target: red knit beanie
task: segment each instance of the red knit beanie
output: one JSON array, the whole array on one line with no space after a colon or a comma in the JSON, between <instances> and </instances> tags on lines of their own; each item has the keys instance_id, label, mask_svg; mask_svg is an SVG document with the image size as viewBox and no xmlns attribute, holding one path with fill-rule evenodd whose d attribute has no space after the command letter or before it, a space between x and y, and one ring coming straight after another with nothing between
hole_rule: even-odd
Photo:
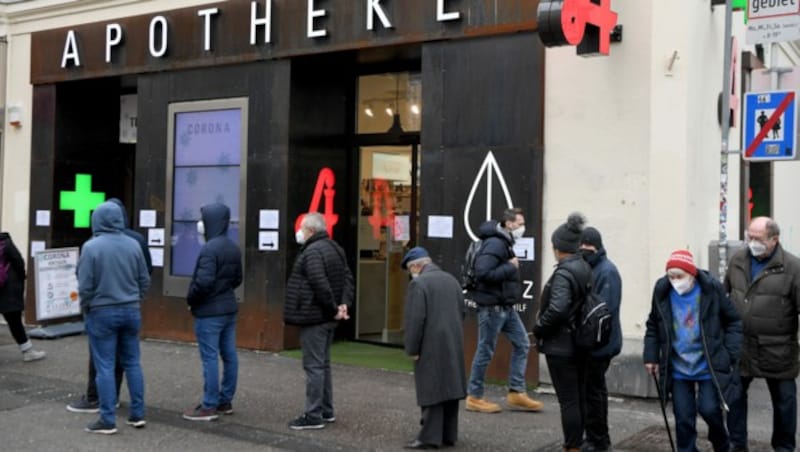
<instances>
[{"instance_id":1,"label":"red knit beanie","mask_svg":"<svg viewBox=\"0 0 800 452\"><path fill-rule=\"evenodd\" d=\"M670 256L666 265L666 270L673 268L680 268L693 276L697 276L697 269L694 262L692 254L687 250L675 250Z\"/></svg>"}]
</instances>

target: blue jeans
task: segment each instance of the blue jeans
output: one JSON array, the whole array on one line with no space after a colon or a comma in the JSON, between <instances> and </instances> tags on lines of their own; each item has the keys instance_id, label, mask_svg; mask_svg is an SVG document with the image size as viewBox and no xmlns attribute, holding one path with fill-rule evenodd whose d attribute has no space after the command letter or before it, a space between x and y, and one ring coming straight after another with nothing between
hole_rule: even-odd
<instances>
[{"instance_id":1,"label":"blue jeans","mask_svg":"<svg viewBox=\"0 0 800 452\"><path fill-rule=\"evenodd\" d=\"M194 327L203 369L204 385L204 392L202 406L207 409L216 409L219 405L232 402L236 390L238 374L238 360L236 348L236 327L237 313L219 316L205 317L198 317L194 319ZM223 372L221 388L219 378L219 360L220 356L223 362Z\"/></svg>"},{"instance_id":2,"label":"blue jeans","mask_svg":"<svg viewBox=\"0 0 800 452\"><path fill-rule=\"evenodd\" d=\"M117 393L114 370L118 356L127 379L131 406L129 413L131 417L144 418L144 379L140 361L139 334L141 326L141 313L138 305L134 307L107 307L91 309L85 316L86 329L89 336L90 348L96 371L96 382L99 398L101 420L107 424L115 425L115 406L117 402Z\"/></svg>"},{"instance_id":3,"label":"blue jeans","mask_svg":"<svg viewBox=\"0 0 800 452\"><path fill-rule=\"evenodd\" d=\"M518 392L526 392L525 375L530 342L526 331L519 315L511 306L503 307L490 306L478 308L478 343L475 355L473 359L468 388L468 394L479 399L483 397L486 370L493 356L499 334L503 331L512 345L512 351L508 381L510 390Z\"/></svg>"},{"instance_id":4,"label":"blue jeans","mask_svg":"<svg viewBox=\"0 0 800 452\"><path fill-rule=\"evenodd\" d=\"M770 393L773 410L773 429L771 441L771 445L774 450L780 452L789 452L795 449L796 441L795 437L797 422L797 391L795 379L779 379L765 378ZM747 428L748 409L747 404L747 391L754 377L741 377L742 385L741 397L735 402L731 404L728 422L732 445L742 448L746 447L748 441Z\"/></svg>"},{"instance_id":5,"label":"blue jeans","mask_svg":"<svg viewBox=\"0 0 800 452\"><path fill-rule=\"evenodd\" d=\"M723 413L716 387L711 379L698 381L673 379L672 391L673 409L675 417L677 450L681 452L698 452L696 441L697 437L696 424L696 417L698 412L707 424L709 429L708 438L716 452L727 452L729 447L728 435L725 427Z\"/></svg>"},{"instance_id":6,"label":"blue jeans","mask_svg":"<svg viewBox=\"0 0 800 452\"><path fill-rule=\"evenodd\" d=\"M338 322L328 322L326 323L302 327L300 331L300 338L302 353L302 362L306 377L306 392L305 415L314 420L318 420L334 416L332 380L330 364L330 350Z\"/></svg>"}]
</instances>

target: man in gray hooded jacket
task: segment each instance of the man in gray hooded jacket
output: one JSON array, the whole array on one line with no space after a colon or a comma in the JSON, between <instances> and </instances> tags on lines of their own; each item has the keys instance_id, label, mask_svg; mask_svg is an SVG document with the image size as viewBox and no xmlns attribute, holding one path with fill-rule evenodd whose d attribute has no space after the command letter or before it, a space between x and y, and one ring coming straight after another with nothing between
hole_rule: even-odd
<instances>
[{"instance_id":1,"label":"man in gray hooded jacket","mask_svg":"<svg viewBox=\"0 0 800 452\"><path fill-rule=\"evenodd\" d=\"M96 380L100 402L100 418L87 426L86 431L92 433L111 434L116 433L115 407L117 400L114 370L118 354L127 379L131 403L128 424L141 429L145 424L144 413L144 380L140 362L139 333L141 326L140 302L144 297L150 282L145 259L141 248L135 240L123 234L124 223L121 209L115 203L105 202L97 207L92 215L92 231L94 236L84 244L77 268L78 288L92 355L97 375Z\"/></svg>"}]
</instances>

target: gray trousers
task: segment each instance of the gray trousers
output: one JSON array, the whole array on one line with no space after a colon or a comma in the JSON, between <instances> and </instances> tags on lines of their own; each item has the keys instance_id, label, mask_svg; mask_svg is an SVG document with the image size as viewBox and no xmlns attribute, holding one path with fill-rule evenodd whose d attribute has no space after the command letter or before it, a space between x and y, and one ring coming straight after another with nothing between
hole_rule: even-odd
<instances>
[{"instance_id":1,"label":"gray trousers","mask_svg":"<svg viewBox=\"0 0 800 452\"><path fill-rule=\"evenodd\" d=\"M306 377L306 395L305 414L309 419L317 420L334 417L332 382L330 364L330 349L338 322L333 321L321 324L302 327L300 331L300 338L302 353L302 362Z\"/></svg>"},{"instance_id":2,"label":"gray trousers","mask_svg":"<svg viewBox=\"0 0 800 452\"><path fill-rule=\"evenodd\" d=\"M459 399L446 401L435 405L421 407L422 417L420 422L422 427L418 435L417 439L426 444L439 447L443 446L452 446L456 444L458 433L458 423Z\"/></svg>"}]
</instances>

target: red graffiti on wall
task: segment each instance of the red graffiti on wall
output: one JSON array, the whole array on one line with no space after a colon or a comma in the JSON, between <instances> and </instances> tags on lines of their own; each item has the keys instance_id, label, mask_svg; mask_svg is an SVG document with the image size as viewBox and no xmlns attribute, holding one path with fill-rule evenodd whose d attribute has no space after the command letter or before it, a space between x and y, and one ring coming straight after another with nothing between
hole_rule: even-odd
<instances>
[{"instance_id":1,"label":"red graffiti on wall","mask_svg":"<svg viewBox=\"0 0 800 452\"><path fill-rule=\"evenodd\" d=\"M326 167L320 170L310 205L307 213L312 213L314 212L322 213L326 223L328 235L333 238L333 229L338 221L338 215L334 212L335 180L335 176L332 169ZM299 229L306 212L298 216L295 223L295 232ZM325 212L320 212L320 203L324 193L325 199Z\"/></svg>"}]
</instances>

